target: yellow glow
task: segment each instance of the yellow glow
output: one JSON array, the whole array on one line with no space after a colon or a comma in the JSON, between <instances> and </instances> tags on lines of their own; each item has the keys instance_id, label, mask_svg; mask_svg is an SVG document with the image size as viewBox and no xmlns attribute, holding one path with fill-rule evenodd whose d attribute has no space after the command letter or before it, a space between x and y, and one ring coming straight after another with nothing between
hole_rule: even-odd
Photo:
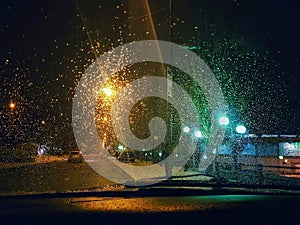
<instances>
[{"instance_id":1,"label":"yellow glow","mask_svg":"<svg viewBox=\"0 0 300 225\"><path fill-rule=\"evenodd\" d=\"M107 97L109 97L113 94L113 90L111 88L107 87L108 88L103 88L103 91Z\"/></svg>"}]
</instances>

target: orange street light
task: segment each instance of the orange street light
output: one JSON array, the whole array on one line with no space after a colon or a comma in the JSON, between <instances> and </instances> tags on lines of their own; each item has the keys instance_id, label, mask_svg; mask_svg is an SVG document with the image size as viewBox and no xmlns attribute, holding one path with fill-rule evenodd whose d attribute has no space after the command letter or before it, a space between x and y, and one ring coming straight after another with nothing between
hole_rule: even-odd
<instances>
[{"instance_id":1,"label":"orange street light","mask_svg":"<svg viewBox=\"0 0 300 225\"><path fill-rule=\"evenodd\" d=\"M17 105L13 102L10 102L9 107L11 110L14 110L16 106Z\"/></svg>"},{"instance_id":2,"label":"orange street light","mask_svg":"<svg viewBox=\"0 0 300 225\"><path fill-rule=\"evenodd\" d=\"M107 88L103 88L103 90L104 94L108 97L112 96L113 92L112 88L106 87Z\"/></svg>"}]
</instances>

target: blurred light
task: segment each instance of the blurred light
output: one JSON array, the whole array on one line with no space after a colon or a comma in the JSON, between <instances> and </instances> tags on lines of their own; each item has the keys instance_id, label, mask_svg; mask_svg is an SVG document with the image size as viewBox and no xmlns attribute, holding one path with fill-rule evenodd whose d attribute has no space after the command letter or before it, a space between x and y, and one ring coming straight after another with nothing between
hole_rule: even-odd
<instances>
[{"instance_id":1,"label":"blurred light","mask_svg":"<svg viewBox=\"0 0 300 225\"><path fill-rule=\"evenodd\" d=\"M282 160L283 158L283 156L279 156L279 159Z\"/></svg>"},{"instance_id":2,"label":"blurred light","mask_svg":"<svg viewBox=\"0 0 300 225\"><path fill-rule=\"evenodd\" d=\"M194 137L201 138L202 136L202 135L201 131L197 130L198 131L195 131L194 135L196 136Z\"/></svg>"},{"instance_id":3,"label":"blurred light","mask_svg":"<svg viewBox=\"0 0 300 225\"><path fill-rule=\"evenodd\" d=\"M43 124L46 124L45 120L43 120L42 119L41 124L45 125Z\"/></svg>"},{"instance_id":4,"label":"blurred light","mask_svg":"<svg viewBox=\"0 0 300 225\"><path fill-rule=\"evenodd\" d=\"M183 128L183 132L186 133L190 132L190 128L187 126Z\"/></svg>"},{"instance_id":5,"label":"blurred light","mask_svg":"<svg viewBox=\"0 0 300 225\"><path fill-rule=\"evenodd\" d=\"M162 157L162 152L160 152L158 153L159 157Z\"/></svg>"},{"instance_id":6,"label":"blurred light","mask_svg":"<svg viewBox=\"0 0 300 225\"><path fill-rule=\"evenodd\" d=\"M219 118L219 124L222 125L226 126L229 125L229 118L225 116L223 116Z\"/></svg>"},{"instance_id":7,"label":"blurred light","mask_svg":"<svg viewBox=\"0 0 300 225\"><path fill-rule=\"evenodd\" d=\"M269 134L263 134L260 136L266 138L273 137L277 138L278 136L279 135Z\"/></svg>"},{"instance_id":8,"label":"blurred light","mask_svg":"<svg viewBox=\"0 0 300 225\"><path fill-rule=\"evenodd\" d=\"M12 111L16 106L17 105L13 102L12 101L9 105L9 107Z\"/></svg>"},{"instance_id":9,"label":"blurred light","mask_svg":"<svg viewBox=\"0 0 300 225\"><path fill-rule=\"evenodd\" d=\"M258 137L258 135L254 134L249 134L245 136L251 138Z\"/></svg>"},{"instance_id":10,"label":"blurred light","mask_svg":"<svg viewBox=\"0 0 300 225\"><path fill-rule=\"evenodd\" d=\"M280 135L280 137L294 138L298 135Z\"/></svg>"},{"instance_id":11,"label":"blurred light","mask_svg":"<svg viewBox=\"0 0 300 225\"><path fill-rule=\"evenodd\" d=\"M118 146L118 150L124 150L124 146L120 145Z\"/></svg>"},{"instance_id":12,"label":"blurred light","mask_svg":"<svg viewBox=\"0 0 300 225\"><path fill-rule=\"evenodd\" d=\"M242 125L238 125L236 128L236 132L240 134L244 134L246 131L246 127Z\"/></svg>"},{"instance_id":13,"label":"blurred light","mask_svg":"<svg viewBox=\"0 0 300 225\"><path fill-rule=\"evenodd\" d=\"M103 88L103 91L107 97L110 97L111 96L113 92L111 88Z\"/></svg>"},{"instance_id":14,"label":"blurred light","mask_svg":"<svg viewBox=\"0 0 300 225\"><path fill-rule=\"evenodd\" d=\"M284 143L283 144L283 148L287 150L288 151L295 151L296 149L296 147L292 144L294 143L290 143L286 142Z\"/></svg>"}]
</instances>

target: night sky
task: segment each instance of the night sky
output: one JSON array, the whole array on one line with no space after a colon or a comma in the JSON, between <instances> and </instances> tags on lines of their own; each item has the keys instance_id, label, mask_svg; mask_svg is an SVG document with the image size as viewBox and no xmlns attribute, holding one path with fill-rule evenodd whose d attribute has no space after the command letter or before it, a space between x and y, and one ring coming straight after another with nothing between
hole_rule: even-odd
<instances>
[{"instance_id":1,"label":"night sky","mask_svg":"<svg viewBox=\"0 0 300 225\"><path fill-rule=\"evenodd\" d=\"M65 139L67 133L72 136L71 123L71 112L72 100L76 86L82 74L95 58L111 48L134 40L153 39L153 33L150 28L144 2L131 0L125 1L63 1L55 0L51 1L1 1L0 10L0 145L31 139L37 139L45 132L52 132L52 137ZM187 46L196 46L195 51L213 70L221 86L230 109L248 128L250 133L300 134L299 118L300 112L300 77L300 33L299 29L300 13L300 1L294 0L288 1L254 0L248 1L228 0L224 1L208 0L201 1L183 0L173 0L171 10L168 1L148 0L158 38L164 40ZM16 102L16 107L13 111L9 107L10 102ZM170 29L170 11L172 19Z\"/></svg>"}]
</instances>

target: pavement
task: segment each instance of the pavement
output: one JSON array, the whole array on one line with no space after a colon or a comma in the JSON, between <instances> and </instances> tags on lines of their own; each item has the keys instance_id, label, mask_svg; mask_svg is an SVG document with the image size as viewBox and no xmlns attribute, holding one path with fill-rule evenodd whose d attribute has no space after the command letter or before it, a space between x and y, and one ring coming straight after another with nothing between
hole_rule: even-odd
<instances>
[{"instance_id":1,"label":"pavement","mask_svg":"<svg viewBox=\"0 0 300 225\"><path fill-rule=\"evenodd\" d=\"M37 164L47 163L61 161L67 161L68 156L66 155L61 156L43 155L37 155L34 162L26 162L22 163L18 162L0 162L0 169L3 169L12 168L25 166Z\"/></svg>"}]
</instances>

